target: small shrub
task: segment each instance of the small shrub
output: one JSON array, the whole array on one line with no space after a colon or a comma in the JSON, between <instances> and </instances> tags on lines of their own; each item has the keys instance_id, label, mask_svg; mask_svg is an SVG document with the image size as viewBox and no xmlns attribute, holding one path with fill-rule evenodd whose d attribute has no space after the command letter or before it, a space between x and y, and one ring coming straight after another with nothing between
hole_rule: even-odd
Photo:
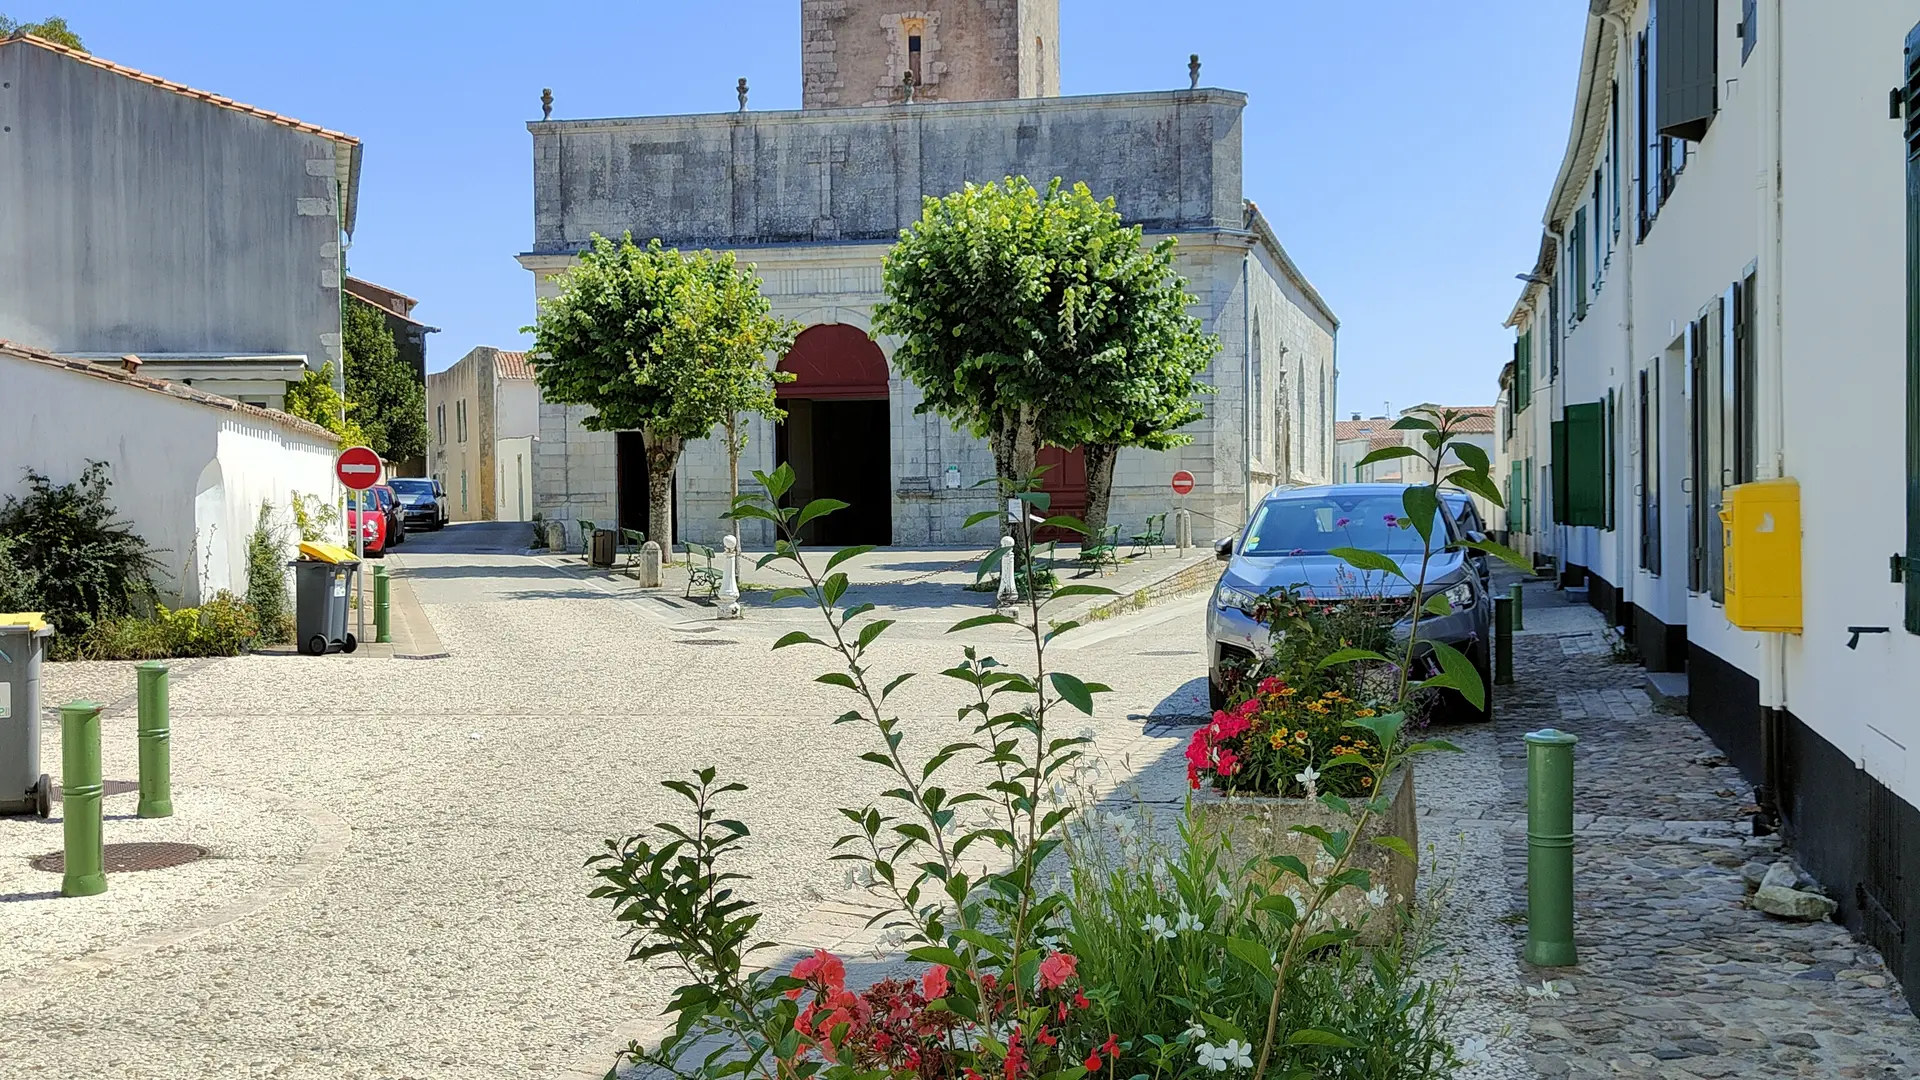
<instances>
[{"instance_id":1,"label":"small shrub","mask_svg":"<svg viewBox=\"0 0 1920 1080\"><path fill-rule=\"evenodd\" d=\"M158 604L152 616L118 615L94 623L80 634L56 636L49 655L53 660L145 660L239 655L260 641L260 622L247 602L224 590L199 608L170 609Z\"/></svg>"},{"instance_id":2,"label":"small shrub","mask_svg":"<svg viewBox=\"0 0 1920 1080\"><path fill-rule=\"evenodd\" d=\"M12 553L18 541L5 536L0 536L0 612L19 612L35 610L40 606L38 576L34 571L15 560Z\"/></svg>"},{"instance_id":3,"label":"small shrub","mask_svg":"<svg viewBox=\"0 0 1920 1080\"><path fill-rule=\"evenodd\" d=\"M61 485L30 469L26 473L28 492L24 497L8 496L0 506L0 537L7 540L9 570L0 566L15 593L31 590L28 609L44 611L62 634L80 633L99 620L140 610L153 594L152 576L158 565L146 542L119 519L108 498L109 481L104 462L90 462L75 482Z\"/></svg>"},{"instance_id":4,"label":"small shrub","mask_svg":"<svg viewBox=\"0 0 1920 1080\"><path fill-rule=\"evenodd\" d=\"M339 521L338 507L316 495L294 491L290 501L290 508L300 541L314 543L326 541Z\"/></svg>"},{"instance_id":5,"label":"small shrub","mask_svg":"<svg viewBox=\"0 0 1920 1080\"><path fill-rule=\"evenodd\" d=\"M278 644L292 640L294 625L288 602L288 576L284 534L273 518L271 504L263 501L255 530L249 535L247 549L247 600L260 626L259 637L263 643Z\"/></svg>"}]
</instances>

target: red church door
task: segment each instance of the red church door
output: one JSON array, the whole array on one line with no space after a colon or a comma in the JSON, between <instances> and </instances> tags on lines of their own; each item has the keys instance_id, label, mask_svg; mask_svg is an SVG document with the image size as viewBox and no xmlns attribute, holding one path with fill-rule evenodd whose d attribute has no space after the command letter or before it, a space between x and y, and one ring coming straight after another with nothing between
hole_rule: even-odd
<instances>
[{"instance_id":1,"label":"red church door","mask_svg":"<svg viewBox=\"0 0 1920 1080\"><path fill-rule=\"evenodd\" d=\"M1087 476L1084 454L1081 448L1041 447L1036 454L1036 466L1044 470L1041 477L1041 489L1050 495L1050 503L1043 516L1069 515L1077 519L1084 519L1088 503ZM1076 543L1082 538L1068 531L1055 529L1043 529L1035 535L1037 540Z\"/></svg>"}]
</instances>

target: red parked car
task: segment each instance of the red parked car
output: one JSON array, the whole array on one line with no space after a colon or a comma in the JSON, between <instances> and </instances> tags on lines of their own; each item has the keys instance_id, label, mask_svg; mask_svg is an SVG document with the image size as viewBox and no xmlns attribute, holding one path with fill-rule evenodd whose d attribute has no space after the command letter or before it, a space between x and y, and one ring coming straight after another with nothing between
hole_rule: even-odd
<instances>
[{"instance_id":1,"label":"red parked car","mask_svg":"<svg viewBox=\"0 0 1920 1080\"><path fill-rule=\"evenodd\" d=\"M354 549L356 533L364 539L364 551L368 557L377 557L383 555L388 545L387 513L369 498L365 514L354 508L354 501L350 498L347 503L346 520L348 533L345 546L350 550Z\"/></svg>"}]
</instances>

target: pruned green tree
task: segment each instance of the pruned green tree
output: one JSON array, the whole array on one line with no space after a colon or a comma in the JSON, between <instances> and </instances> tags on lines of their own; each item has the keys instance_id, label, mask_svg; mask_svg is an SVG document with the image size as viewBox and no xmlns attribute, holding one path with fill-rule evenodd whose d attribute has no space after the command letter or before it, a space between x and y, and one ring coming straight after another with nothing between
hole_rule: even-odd
<instances>
[{"instance_id":1,"label":"pruned green tree","mask_svg":"<svg viewBox=\"0 0 1920 1080\"><path fill-rule=\"evenodd\" d=\"M412 367L400 359L396 343L380 309L357 298L347 297L342 307L342 334L349 415L362 431L368 445L389 462L424 456L428 438L425 392Z\"/></svg>"},{"instance_id":2,"label":"pruned green tree","mask_svg":"<svg viewBox=\"0 0 1920 1080\"><path fill-rule=\"evenodd\" d=\"M342 447L366 444L367 436L353 416L354 407L346 403L336 387L333 364L327 362L320 371L306 370L300 382L287 385L284 398L284 411L296 417L321 426L337 436Z\"/></svg>"},{"instance_id":3,"label":"pruned green tree","mask_svg":"<svg viewBox=\"0 0 1920 1080\"><path fill-rule=\"evenodd\" d=\"M883 275L884 300L875 308L875 331L899 337L893 363L923 391L919 412L937 412L959 429L989 440L1003 487L1017 490L1033 473L1039 445L1084 446L1088 455L1089 527L1103 523L1110 495L1113 457L1122 444L1166 448L1187 440L1177 429L1199 418L1200 377L1218 344L1185 309L1194 301L1172 267L1173 241L1143 248L1141 228L1125 226L1112 199L1097 200L1083 183L1067 188L1057 178L1042 192L1021 176L924 201L923 214L887 255Z\"/></svg>"},{"instance_id":4,"label":"pruned green tree","mask_svg":"<svg viewBox=\"0 0 1920 1080\"><path fill-rule=\"evenodd\" d=\"M652 241L642 249L627 234L618 243L596 234L577 265L556 277L560 294L541 302L535 324L524 329L535 336L533 367L545 401L593 408L583 423L590 431L640 430L647 456L651 531L664 541L671 536L671 480L687 440L708 437L717 426L728 429L730 456L737 471L739 415L757 411L775 418L773 359L791 347L798 325L773 316L752 265L739 265L732 253L682 253Z\"/></svg>"},{"instance_id":5,"label":"pruned green tree","mask_svg":"<svg viewBox=\"0 0 1920 1080\"><path fill-rule=\"evenodd\" d=\"M0 13L0 39L9 36L17 31L26 33L80 51L85 51L81 38L70 28L64 17L52 16L33 22L20 22Z\"/></svg>"}]
</instances>

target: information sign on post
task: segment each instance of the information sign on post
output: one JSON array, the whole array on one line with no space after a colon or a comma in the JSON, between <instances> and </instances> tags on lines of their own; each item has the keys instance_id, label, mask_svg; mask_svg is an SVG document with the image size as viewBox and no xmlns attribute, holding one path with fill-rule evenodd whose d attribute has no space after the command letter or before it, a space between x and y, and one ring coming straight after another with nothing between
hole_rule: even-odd
<instances>
[{"instance_id":1,"label":"information sign on post","mask_svg":"<svg viewBox=\"0 0 1920 1080\"><path fill-rule=\"evenodd\" d=\"M356 559L363 564L365 560L364 541L365 536L364 527L366 504L365 491L380 482L382 474L382 463L378 454L369 447L355 446L343 449L337 457L335 467L336 475L344 487L354 492L356 515L353 528ZM365 604L363 566L355 565L357 639L365 640Z\"/></svg>"}]
</instances>

